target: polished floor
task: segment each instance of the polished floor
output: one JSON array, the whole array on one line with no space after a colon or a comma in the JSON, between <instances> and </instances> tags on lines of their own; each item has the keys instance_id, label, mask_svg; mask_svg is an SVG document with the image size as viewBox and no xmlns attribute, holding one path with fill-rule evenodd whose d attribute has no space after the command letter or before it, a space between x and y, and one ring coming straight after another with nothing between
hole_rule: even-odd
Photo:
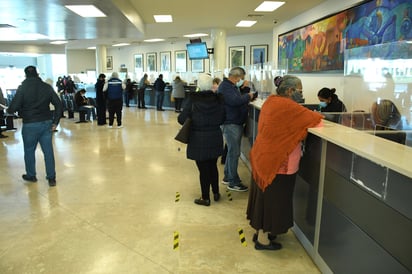
<instances>
[{"instance_id":1,"label":"polished floor","mask_svg":"<svg viewBox=\"0 0 412 274\"><path fill-rule=\"evenodd\" d=\"M178 143L173 138L179 127L176 121L177 114L172 111L158 112L152 109L142 110L133 107L124 109L123 129L108 129L94 123L78 124L72 119L63 119L54 137L57 175L57 186L50 189L46 181L42 154L39 147L37 153L37 183L27 183L20 178L24 172L23 151L20 120L15 120L16 131L5 132L9 137L0 141L0 273L306 273L320 273L291 231L278 239L285 247L279 251L256 251L252 241L253 229L249 226L245 216L248 193L226 192L226 188L221 184L222 201L212 203L210 207L195 205L192 200L200 196L197 170L194 162L185 158L185 146ZM240 162L239 171L242 180L248 184L250 177L249 169ZM220 179L222 178L223 166L219 164ZM240 242L243 235L246 242Z\"/></svg>"}]
</instances>

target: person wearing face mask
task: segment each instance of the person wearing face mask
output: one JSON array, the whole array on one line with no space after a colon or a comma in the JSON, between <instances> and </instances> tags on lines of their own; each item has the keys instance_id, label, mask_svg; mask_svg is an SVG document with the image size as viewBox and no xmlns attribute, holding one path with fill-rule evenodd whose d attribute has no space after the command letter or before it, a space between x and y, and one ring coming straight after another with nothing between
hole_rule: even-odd
<instances>
[{"instance_id":1,"label":"person wearing face mask","mask_svg":"<svg viewBox=\"0 0 412 274\"><path fill-rule=\"evenodd\" d=\"M292 81L296 87L292 92L291 99L298 103L302 104L305 103L305 99L303 96L303 88L301 80L297 77L290 75L286 75L284 76L278 76L274 78L274 83L277 88L279 88L280 83L283 81Z\"/></svg>"},{"instance_id":2,"label":"person wearing face mask","mask_svg":"<svg viewBox=\"0 0 412 274\"><path fill-rule=\"evenodd\" d=\"M227 145L228 151L225 163L223 183L226 184L229 190L238 191L247 191L248 187L242 184L238 172L238 163L240 155L241 140L243 132L243 127L248 115L248 104L254 97L254 93L251 92L243 94L240 93L239 88L242 84L241 80L244 79L245 73L244 69L240 67L235 67L230 70L228 77L221 82L218 88L218 93L222 94L224 99L225 113L226 114L223 126L223 135Z\"/></svg>"},{"instance_id":3,"label":"person wearing face mask","mask_svg":"<svg viewBox=\"0 0 412 274\"><path fill-rule=\"evenodd\" d=\"M342 101L338 99L340 98L335 94L336 90L335 88L330 89L326 87L325 87L318 91L318 98L320 102L319 105L321 113L322 112L346 112L346 108Z\"/></svg>"},{"instance_id":4,"label":"person wearing face mask","mask_svg":"<svg viewBox=\"0 0 412 274\"><path fill-rule=\"evenodd\" d=\"M334 88L330 89L325 87L318 91L318 98L320 102L319 105L319 111L324 113L329 112L345 112L347 111L345 106L335 93L336 89ZM341 123L342 119L341 115L337 114L332 114L330 115L326 115L325 119L329 120L336 123Z\"/></svg>"},{"instance_id":5,"label":"person wearing face mask","mask_svg":"<svg viewBox=\"0 0 412 274\"><path fill-rule=\"evenodd\" d=\"M247 210L247 218L256 232L253 237L256 250L278 250L282 248L281 244L275 241L276 236L287 232L293 225L293 196L295 181L301 155L301 142L306 137L308 128L320 125L323 116L300 105L292 99L293 94L298 87L297 83L301 83L299 78L292 76L276 78L277 94L269 96L262 106L259 116L257 136L250 152L250 160L253 179L250 188Z\"/></svg>"}]
</instances>

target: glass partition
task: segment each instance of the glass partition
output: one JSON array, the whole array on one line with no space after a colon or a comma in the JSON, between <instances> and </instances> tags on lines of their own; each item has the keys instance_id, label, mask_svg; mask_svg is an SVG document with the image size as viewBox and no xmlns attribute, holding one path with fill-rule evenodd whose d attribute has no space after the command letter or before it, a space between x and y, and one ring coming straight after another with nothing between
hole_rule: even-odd
<instances>
[{"instance_id":1,"label":"glass partition","mask_svg":"<svg viewBox=\"0 0 412 274\"><path fill-rule=\"evenodd\" d=\"M402 41L377 45L361 47L345 50L344 88L343 92L348 113L331 113L329 118L348 126L367 131L378 136L400 143L412 145L411 136L412 129L411 124L412 117L411 113L412 107L412 42Z\"/></svg>"}]
</instances>

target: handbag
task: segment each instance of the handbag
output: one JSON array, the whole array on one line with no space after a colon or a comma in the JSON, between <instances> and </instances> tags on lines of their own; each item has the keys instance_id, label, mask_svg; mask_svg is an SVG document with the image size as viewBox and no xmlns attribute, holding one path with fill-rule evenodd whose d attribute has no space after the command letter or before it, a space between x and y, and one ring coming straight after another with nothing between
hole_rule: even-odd
<instances>
[{"instance_id":1,"label":"handbag","mask_svg":"<svg viewBox=\"0 0 412 274\"><path fill-rule=\"evenodd\" d=\"M175 141L176 140L185 144L188 144L189 142L190 129L191 125L192 119L188 117L183 124L181 128L175 137Z\"/></svg>"}]
</instances>

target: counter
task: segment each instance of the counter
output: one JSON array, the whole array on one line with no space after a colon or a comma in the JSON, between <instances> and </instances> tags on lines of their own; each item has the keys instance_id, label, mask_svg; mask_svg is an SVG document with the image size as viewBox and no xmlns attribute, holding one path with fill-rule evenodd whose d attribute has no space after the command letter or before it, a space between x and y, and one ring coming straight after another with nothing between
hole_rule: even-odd
<instances>
[{"instance_id":1,"label":"counter","mask_svg":"<svg viewBox=\"0 0 412 274\"><path fill-rule=\"evenodd\" d=\"M324 127L309 129L309 133L304 145L304 149L296 182L294 197L294 213L295 223L293 230L301 243L323 273L411 273L412 269L412 148L377 137L361 131L324 120ZM252 146L257 133L257 122L263 101L257 101L250 105L248 129L242 144L243 159L248 161L247 141Z\"/></svg>"}]
</instances>

